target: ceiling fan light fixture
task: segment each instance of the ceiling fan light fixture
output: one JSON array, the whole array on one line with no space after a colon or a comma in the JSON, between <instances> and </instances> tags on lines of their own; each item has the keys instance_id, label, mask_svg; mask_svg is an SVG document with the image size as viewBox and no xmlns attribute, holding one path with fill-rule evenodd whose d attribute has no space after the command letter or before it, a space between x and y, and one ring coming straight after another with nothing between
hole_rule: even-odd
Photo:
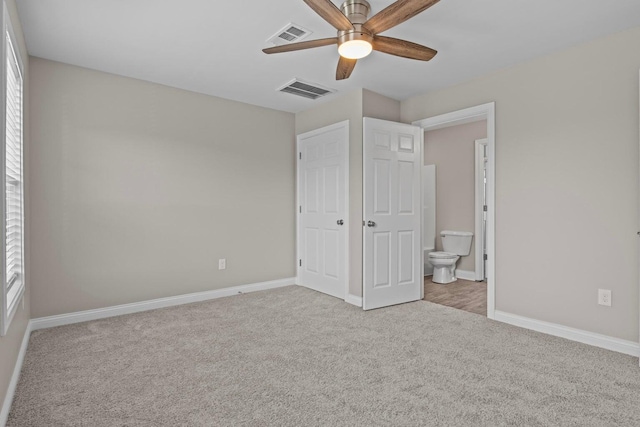
<instances>
[{"instance_id":1,"label":"ceiling fan light fixture","mask_svg":"<svg viewBox=\"0 0 640 427\"><path fill-rule=\"evenodd\" d=\"M352 59L359 59L363 58L367 56L372 52L373 48L371 43L365 40L348 40L341 44L338 49L340 55L345 58Z\"/></svg>"},{"instance_id":2,"label":"ceiling fan light fixture","mask_svg":"<svg viewBox=\"0 0 640 427\"><path fill-rule=\"evenodd\" d=\"M263 52L268 54L301 50L337 44L340 57L336 71L336 80L343 80L349 78L358 60L367 56L374 50L387 54L416 60L429 61L436 55L437 51L422 45L408 41L379 35L381 33L394 27L422 12L440 1L438 0L397 0L370 18L371 7L367 0L345 0L340 9L334 4L334 0L303 0L307 5L338 31L336 38L327 38L295 43L263 49Z\"/></svg>"}]
</instances>

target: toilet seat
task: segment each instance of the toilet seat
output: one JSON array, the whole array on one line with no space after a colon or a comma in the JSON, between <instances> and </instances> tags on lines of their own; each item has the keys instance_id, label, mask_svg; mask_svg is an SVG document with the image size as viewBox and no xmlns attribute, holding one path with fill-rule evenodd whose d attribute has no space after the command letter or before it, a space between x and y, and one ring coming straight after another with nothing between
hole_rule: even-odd
<instances>
[{"instance_id":1,"label":"toilet seat","mask_svg":"<svg viewBox=\"0 0 640 427\"><path fill-rule=\"evenodd\" d=\"M449 259L458 258L458 255L449 252L437 251L438 252L433 252L429 253L428 257L434 259Z\"/></svg>"}]
</instances>

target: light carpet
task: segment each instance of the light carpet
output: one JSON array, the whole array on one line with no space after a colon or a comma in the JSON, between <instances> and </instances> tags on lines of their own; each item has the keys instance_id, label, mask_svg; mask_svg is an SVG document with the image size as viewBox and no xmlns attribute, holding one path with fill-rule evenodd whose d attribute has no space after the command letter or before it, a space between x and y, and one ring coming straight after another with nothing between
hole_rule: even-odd
<instances>
[{"instance_id":1,"label":"light carpet","mask_svg":"<svg viewBox=\"0 0 640 427\"><path fill-rule=\"evenodd\" d=\"M636 358L495 322L480 316L422 301L367 312L328 296L295 286L33 332L7 426L371 426L640 426L640 369Z\"/></svg>"}]
</instances>

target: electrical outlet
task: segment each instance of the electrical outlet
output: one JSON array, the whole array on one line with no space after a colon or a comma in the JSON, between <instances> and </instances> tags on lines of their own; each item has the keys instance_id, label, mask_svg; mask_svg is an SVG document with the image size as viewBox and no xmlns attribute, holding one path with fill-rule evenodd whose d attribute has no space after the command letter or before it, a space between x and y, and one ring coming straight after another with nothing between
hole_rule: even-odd
<instances>
[{"instance_id":1,"label":"electrical outlet","mask_svg":"<svg viewBox=\"0 0 640 427\"><path fill-rule=\"evenodd\" d=\"M223 270L226 269L226 259L219 259L218 264L218 266L219 270Z\"/></svg>"},{"instance_id":2,"label":"electrical outlet","mask_svg":"<svg viewBox=\"0 0 640 427\"><path fill-rule=\"evenodd\" d=\"M611 306L612 297L611 292L611 290L599 289L598 290L598 304L601 305L607 306Z\"/></svg>"}]
</instances>

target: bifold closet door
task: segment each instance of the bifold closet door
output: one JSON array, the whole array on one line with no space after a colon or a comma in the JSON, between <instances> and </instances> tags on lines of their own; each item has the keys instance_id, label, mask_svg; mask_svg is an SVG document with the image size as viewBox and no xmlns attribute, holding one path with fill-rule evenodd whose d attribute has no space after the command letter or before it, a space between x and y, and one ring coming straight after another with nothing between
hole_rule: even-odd
<instances>
[{"instance_id":1,"label":"bifold closet door","mask_svg":"<svg viewBox=\"0 0 640 427\"><path fill-rule=\"evenodd\" d=\"M363 173L363 201L364 205L363 238L364 253L363 260L363 306L365 310L420 300L423 285L422 268L421 218L422 212L421 192L422 148L422 131L419 127L369 118L364 118Z\"/></svg>"},{"instance_id":2,"label":"bifold closet door","mask_svg":"<svg viewBox=\"0 0 640 427\"><path fill-rule=\"evenodd\" d=\"M348 155L349 125L347 121L299 135L297 139L298 151L298 269L297 274L298 284L345 300L347 292L348 240Z\"/></svg>"}]
</instances>

